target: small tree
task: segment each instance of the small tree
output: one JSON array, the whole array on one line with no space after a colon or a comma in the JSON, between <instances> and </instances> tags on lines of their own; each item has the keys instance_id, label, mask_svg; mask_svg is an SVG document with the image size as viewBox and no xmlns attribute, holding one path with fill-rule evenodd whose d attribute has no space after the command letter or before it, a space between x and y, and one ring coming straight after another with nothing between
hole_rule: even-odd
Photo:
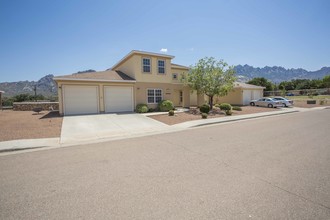
<instances>
[{"instance_id":1,"label":"small tree","mask_svg":"<svg viewBox=\"0 0 330 220\"><path fill-rule=\"evenodd\" d=\"M235 79L236 81L235 72L232 66L228 66L228 64L222 60L218 61L212 57L206 57L199 60L197 64L190 69L187 80L189 85L191 89L196 90L198 94L204 94L208 96L209 100L210 108L213 109L213 100L214 96L224 96L228 94L228 92L232 90L234 85Z\"/></svg>"}]
</instances>

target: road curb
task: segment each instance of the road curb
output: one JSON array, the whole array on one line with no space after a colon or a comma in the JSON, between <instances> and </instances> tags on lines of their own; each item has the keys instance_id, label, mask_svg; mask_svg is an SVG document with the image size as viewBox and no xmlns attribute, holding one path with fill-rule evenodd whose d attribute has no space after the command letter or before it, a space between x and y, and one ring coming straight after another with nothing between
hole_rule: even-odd
<instances>
[{"instance_id":1,"label":"road curb","mask_svg":"<svg viewBox=\"0 0 330 220\"><path fill-rule=\"evenodd\" d=\"M252 117L238 118L232 119L219 121L215 122L209 122L197 125L194 125L189 128L193 128L200 127L210 125L224 123L237 121L253 119L258 118L274 116L279 115L293 113L301 112L297 110L293 110L295 111L284 112L280 112L272 114L264 115L250 116Z\"/></svg>"}]
</instances>

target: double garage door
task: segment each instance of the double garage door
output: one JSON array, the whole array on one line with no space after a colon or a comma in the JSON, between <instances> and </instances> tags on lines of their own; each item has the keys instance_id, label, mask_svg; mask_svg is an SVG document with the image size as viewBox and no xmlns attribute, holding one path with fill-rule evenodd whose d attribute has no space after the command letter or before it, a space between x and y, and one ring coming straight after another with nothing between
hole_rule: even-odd
<instances>
[{"instance_id":1,"label":"double garage door","mask_svg":"<svg viewBox=\"0 0 330 220\"><path fill-rule=\"evenodd\" d=\"M243 105L249 105L250 101L253 100L258 99L262 97L262 91L260 90L243 90Z\"/></svg>"},{"instance_id":2,"label":"double garage door","mask_svg":"<svg viewBox=\"0 0 330 220\"><path fill-rule=\"evenodd\" d=\"M99 95L99 86L89 86L67 85L63 85L63 103L64 115L87 114L96 114L100 112L100 104L104 104L104 110L106 113L117 112L129 112L133 111L133 104L134 106L133 97L133 87L125 86L104 86L104 100L100 100Z\"/></svg>"}]
</instances>

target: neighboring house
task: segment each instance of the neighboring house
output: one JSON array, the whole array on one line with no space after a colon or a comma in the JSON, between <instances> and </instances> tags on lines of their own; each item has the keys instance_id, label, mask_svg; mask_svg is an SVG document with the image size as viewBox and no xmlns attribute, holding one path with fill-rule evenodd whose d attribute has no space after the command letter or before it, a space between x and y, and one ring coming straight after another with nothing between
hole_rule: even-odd
<instances>
[{"instance_id":1,"label":"neighboring house","mask_svg":"<svg viewBox=\"0 0 330 220\"><path fill-rule=\"evenodd\" d=\"M99 72L80 73L76 74L54 77L58 87L59 107L59 111L62 115L85 114L120 112L132 112L137 104L145 103L151 108L156 108L158 102L164 99L172 100L175 106L190 107L190 94L189 87L184 85L180 79L189 72L189 68L181 65L174 64L171 62L174 57L169 55L133 50L123 58L110 69L105 71Z\"/></svg>"},{"instance_id":2,"label":"neighboring house","mask_svg":"<svg viewBox=\"0 0 330 220\"><path fill-rule=\"evenodd\" d=\"M162 54L133 50L123 58L110 69L105 71L81 73L54 77L58 87L59 111L61 115L88 114L122 112L132 112L137 104L147 104L149 108L156 108L158 103L162 100L171 100L176 107L183 107L198 106L208 101L203 95L199 95L195 92L191 92L188 86L182 83L181 79L187 75L189 70L188 67L172 63L173 56ZM230 92L227 97L216 98L216 101L240 105L249 104L249 101L262 96L263 87L255 86L236 82L234 91Z\"/></svg>"},{"instance_id":3,"label":"neighboring house","mask_svg":"<svg viewBox=\"0 0 330 220\"><path fill-rule=\"evenodd\" d=\"M249 84L239 82L235 82L233 91L229 92L227 96L219 97L215 97L214 99L214 103L229 103L233 105L249 105L250 101L256 99L258 99L263 97L263 91L266 87L257 86Z\"/></svg>"}]
</instances>

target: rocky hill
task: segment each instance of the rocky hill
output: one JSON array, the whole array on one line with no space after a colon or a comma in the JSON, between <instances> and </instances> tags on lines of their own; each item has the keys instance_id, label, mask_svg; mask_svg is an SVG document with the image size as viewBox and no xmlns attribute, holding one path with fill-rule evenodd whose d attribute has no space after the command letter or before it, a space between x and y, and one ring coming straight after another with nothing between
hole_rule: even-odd
<instances>
[{"instance_id":1,"label":"rocky hill","mask_svg":"<svg viewBox=\"0 0 330 220\"><path fill-rule=\"evenodd\" d=\"M289 81L293 79L321 79L325 76L330 74L330 67L324 67L319 70L315 71L308 71L304 69L300 68L296 69L284 69L286 68L276 66L272 67L267 66L262 68L257 67L257 68L247 65L241 66L243 65L238 65L234 67L234 68L240 81L244 82L248 81L253 78L259 77L263 77L275 83L278 83L284 81Z\"/></svg>"},{"instance_id":2,"label":"rocky hill","mask_svg":"<svg viewBox=\"0 0 330 220\"><path fill-rule=\"evenodd\" d=\"M37 94L39 94L43 95L47 97L52 96L56 96L57 94L57 88L54 80L53 79L54 76L50 74L43 77L40 80L36 81L27 81L11 82L1 82L0 85L0 90L5 91L4 96L7 97L11 97L18 94L22 94L25 93L33 95L34 93L34 87L37 86Z\"/></svg>"}]
</instances>

